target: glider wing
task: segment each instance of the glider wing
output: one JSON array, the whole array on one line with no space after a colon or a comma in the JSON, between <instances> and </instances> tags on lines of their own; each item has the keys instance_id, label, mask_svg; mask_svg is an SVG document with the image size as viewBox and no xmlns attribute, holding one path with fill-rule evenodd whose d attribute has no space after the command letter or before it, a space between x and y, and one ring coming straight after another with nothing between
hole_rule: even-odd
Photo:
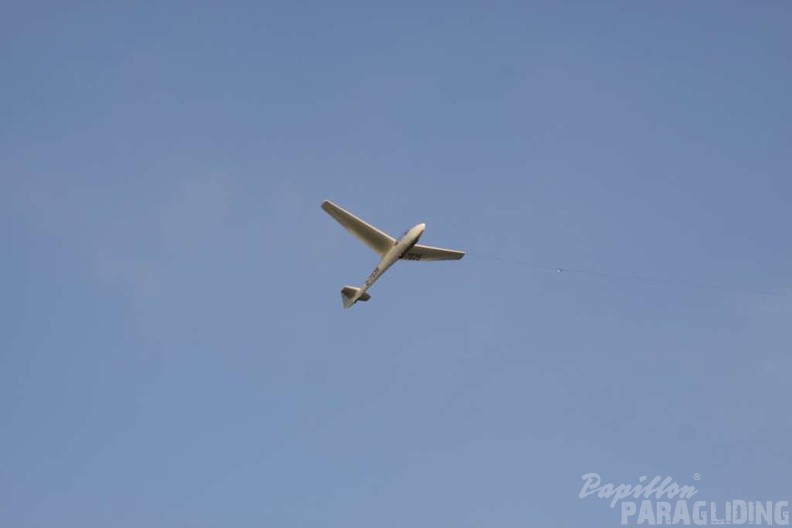
<instances>
[{"instance_id":1,"label":"glider wing","mask_svg":"<svg viewBox=\"0 0 792 528\"><path fill-rule=\"evenodd\" d=\"M327 200L322 203L322 208L352 234L370 248L382 256L396 243L395 239L340 207Z\"/></svg>"},{"instance_id":2,"label":"glider wing","mask_svg":"<svg viewBox=\"0 0 792 528\"><path fill-rule=\"evenodd\" d=\"M405 260L422 261L458 260L464 257L465 253L458 251L416 244L400 258Z\"/></svg>"}]
</instances>

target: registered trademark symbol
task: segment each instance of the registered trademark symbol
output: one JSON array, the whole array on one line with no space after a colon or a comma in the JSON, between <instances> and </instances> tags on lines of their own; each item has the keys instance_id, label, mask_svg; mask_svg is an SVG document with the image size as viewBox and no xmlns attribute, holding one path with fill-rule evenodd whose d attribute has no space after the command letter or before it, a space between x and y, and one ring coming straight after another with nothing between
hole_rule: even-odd
<instances>
[{"instance_id":1,"label":"registered trademark symbol","mask_svg":"<svg viewBox=\"0 0 792 528\"><path fill-rule=\"evenodd\" d=\"M699 473L695 473L694 472L693 479L697 481L701 479L701 474Z\"/></svg>"}]
</instances>

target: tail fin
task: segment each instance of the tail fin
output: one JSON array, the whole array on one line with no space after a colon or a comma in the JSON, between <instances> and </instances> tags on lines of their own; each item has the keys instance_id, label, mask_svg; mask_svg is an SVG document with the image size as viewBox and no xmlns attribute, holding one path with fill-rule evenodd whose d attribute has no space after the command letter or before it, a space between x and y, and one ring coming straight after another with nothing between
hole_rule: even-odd
<instances>
[{"instance_id":1,"label":"tail fin","mask_svg":"<svg viewBox=\"0 0 792 528\"><path fill-rule=\"evenodd\" d=\"M366 292L362 293L358 298L357 295L361 288L357 288L350 286L346 286L341 290L342 296L342 300L344 308L348 308L352 306L355 302L360 301L367 301L372 297Z\"/></svg>"}]
</instances>

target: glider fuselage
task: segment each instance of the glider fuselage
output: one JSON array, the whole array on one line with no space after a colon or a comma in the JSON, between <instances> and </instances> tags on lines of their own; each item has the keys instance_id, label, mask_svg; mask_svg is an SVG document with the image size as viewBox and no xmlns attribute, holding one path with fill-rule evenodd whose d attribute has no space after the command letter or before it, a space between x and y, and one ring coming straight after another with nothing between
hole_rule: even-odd
<instances>
[{"instance_id":1,"label":"glider fuselage","mask_svg":"<svg viewBox=\"0 0 792 528\"><path fill-rule=\"evenodd\" d=\"M421 223L408 230L383 256L378 264L365 281L353 299L353 302L360 298L376 281L379 277L416 244L425 230L425 224Z\"/></svg>"}]
</instances>

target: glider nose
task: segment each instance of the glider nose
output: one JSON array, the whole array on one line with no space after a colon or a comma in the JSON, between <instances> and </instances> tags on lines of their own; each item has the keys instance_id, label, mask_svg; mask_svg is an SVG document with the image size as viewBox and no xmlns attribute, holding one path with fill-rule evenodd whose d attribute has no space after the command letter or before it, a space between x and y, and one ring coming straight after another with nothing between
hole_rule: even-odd
<instances>
[{"instance_id":1,"label":"glider nose","mask_svg":"<svg viewBox=\"0 0 792 528\"><path fill-rule=\"evenodd\" d=\"M425 230L425 225L426 224L422 223L416 226L416 236L415 241L417 242L422 236Z\"/></svg>"}]
</instances>

